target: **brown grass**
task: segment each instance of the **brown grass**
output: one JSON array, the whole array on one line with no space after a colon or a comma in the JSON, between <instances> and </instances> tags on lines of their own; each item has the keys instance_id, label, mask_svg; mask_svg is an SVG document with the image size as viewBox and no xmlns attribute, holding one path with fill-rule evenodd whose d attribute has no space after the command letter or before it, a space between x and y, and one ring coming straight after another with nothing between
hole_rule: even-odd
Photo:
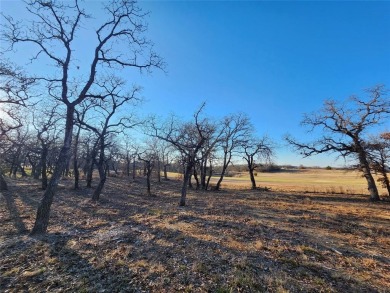
<instances>
[{"instance_id":1,"label":"brown grass","mask_svg":"<svg viewBox=\"0 0 390 293\"><path fill-rule=\"evenodd\" d=\"M390 202L369 203L366 196L334 194L254 191L244 189L209 192L190 190L186 208L177 207L180 187L180 182L172 180L152 185L154 197L146 197L143 179L134 182L127 178L109 178L100 203L93 203L89 200L92 191L88 189L71 190L71 180L63 180L53 204L49 234L43 237L30 237L24 232L32 227L36 207L42 193L39 189L39 182L19 179L10 181L10 191L4 192L0 198L0 292L6 292L199 292L390 292Z\"/></svg>"}]
</instances>

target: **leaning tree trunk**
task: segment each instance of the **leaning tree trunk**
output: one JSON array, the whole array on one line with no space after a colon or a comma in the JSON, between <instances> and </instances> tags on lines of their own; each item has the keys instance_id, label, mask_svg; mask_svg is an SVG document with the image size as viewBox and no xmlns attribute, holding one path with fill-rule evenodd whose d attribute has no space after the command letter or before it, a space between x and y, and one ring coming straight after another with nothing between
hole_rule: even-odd
<instances>
[{"instance_id":1,"label":"leaning tree trunk","mask_svg":"<svg viewBox=\"0 0 390 293\"><path fill-rule=\"evenodd\" d=\"M196 170L196 168L194 168L193 172L193 176L196 182L196 189L198 190L200 186L200 183L198 178L198 174ZM191 177L190 175L190 179L191 181Z\"/></svg>"},{"instance_id":2,"label":"leaning tree trunk","mask_svg":"<svg viewBox=\"0 0 390 293\"><path fill-rule=\"evenodd\" d=\"M98 170L100 179L98 184L92 196L92 201L97 201L100 199L100 195L102 191L107 177L104 168L104 162L100 163L100 161L97 165Z\"/></svg>"},{"instance_id":3,"label":"leaning tree trunk","mask_svg":"<svg viewBox=\"0 0 390 293\"><path fill-rule=\"evenodd\" d=\"M215 187L215 190L220 190L220 187L226 172L226 171L231 159L231 153L229 153L229 160L227 157L227 153L224 153L224 159L221 174L219 179Z\"/></svg>"},{"instance_id":4,"label":"leaning tree trunk","mask_svg":"<svg viewBox=\"0 0 390 293\"><path fill-rule=\"evenodd\" d=\"M209 190L208 189L210 182L213 172L213 167L211 162L210 160L209 172L205 188L205 190Z\"/></svg>"},{"instance_id":5,"label":"leaning tree trunk","mask_svg":"<svg viewBox=\"0 0 390 293\"><path fill-rule=\"evenodd\" d=\"M256 183L254 174L254 170L251 166L251 168L249 168L250 179L251 181L252 187L250 188L255 189L258 187L256 187Z\"/></svg>"},{"instance_id":6,"label":"leaning tree trunk","mask_svg":"<svg viewBox=\"0 0 390 293\"><path fill-rule=\"evenodd\" d=\"M8 190L8 187L3 175L0 170L0 191L4 190Z\"/></svg>"},{"instance_id":7,"label":"leaning tree trunk","mask_svg":"<svg viewBox=\"0 0 390 293\"><path fill-rule=\"evenodd\" d=\"M373 201L379 201L380 199L377 187L374 179L371 173L369 164L366 157L366 152L365 154L364 150L360 150L359 155L359 160L361 169L366 180L368 185L368 190L370 194L370 200Z\"/></svg>"},{"instance_id":8,"label":"leaning tree trunk","mask_svg":"<svg viewBox=\"0 0 390 293\"><path fill-rule=\"evenodd\" d=\"M51 205L54 197L56 193L59 181L68 161L69 156L71 148L72 139L74 111L74 107L68 104L67 110L65 130L64 143L62 147L57 161L55 167L54 173L53 173L46 190L40 203L37 210L36 220L35 221L34 226L31 232L31 235L42 234L46 233L49 221Z\"/></svg>"}]
</instances>

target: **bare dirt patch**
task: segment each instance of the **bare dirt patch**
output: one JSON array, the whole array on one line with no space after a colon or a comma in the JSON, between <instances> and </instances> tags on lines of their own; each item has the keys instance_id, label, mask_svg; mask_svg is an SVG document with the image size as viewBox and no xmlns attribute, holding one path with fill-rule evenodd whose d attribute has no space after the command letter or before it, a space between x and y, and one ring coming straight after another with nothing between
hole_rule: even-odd
<instances>
[{"instance_id":1,"label":"bare dirt patch","mask_svg":"<svg viewBox=\"0 0 390 293\"><path fill-rule=\"evenodd\" d=\"M100 203L92 203L89 199L93 190L84 188L76 191L71 189L71 180L63 180L54 202L48 236L31 237L25 232L31 229L40 197L39 182L22 179L10 181L10 190L0 195L0 291L5 292L252 292L390 292L390 202L369 203L364 196L269 192L246 190L226 190L219 192L209 192L190 190L186 208L178 207L180 183L172 180L153 185L153 197L147 197L143 180L139 179L134 182L127 178L109 178Z\"/></svg>"}]
</instances>

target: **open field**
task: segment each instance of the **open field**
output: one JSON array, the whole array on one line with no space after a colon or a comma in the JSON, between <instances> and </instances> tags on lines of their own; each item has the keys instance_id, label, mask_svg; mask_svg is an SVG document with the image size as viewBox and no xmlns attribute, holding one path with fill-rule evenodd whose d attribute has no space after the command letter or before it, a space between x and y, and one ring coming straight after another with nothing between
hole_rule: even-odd
<instances>
[{"instance_id":1,"label":"open field","mask_svg":"<svg viewBox=\"0 0 390 293\"><path fill-rule=\"evenodd\" d=\"M366 181L358 171L315 169L295 169L291 170L282 170L281 172L267 173L257 173L256 180L257 186L270 188L276 191L292 191L316 193L330 193L353 194L368 194L367 185ZM234 177L225 177L221 187L228 188L249 188L251 185L248 173L242 173L238 176ZM385 189L381 188L380 184L377 184L381 195L387 194ZM178 178L178 173L170 173L170 178ZM212 177L211 184L215 184L219 177Z\"/></svg>"},{"instance_id":2,"label":"open field","mask_svg":"<svg viewBox=\"0 0 390 293\"><path fill-rule=\"evenodd\" d=\"M143 180L138 178L135 182L127 178L109 178L100 203L93 203L89 200L92 189L71 190L71 180L62 180L53 207L49 234L44 237L30 237L24 232L32 227L36 207L42 193L39 189L39 183L30 179L10 180L10 191L3 192L0 199L0 292L390 292L390 202L369 203L366 196L289 192L266 192L258 190L233 189L219 192L189 191L187 207L177 207L181 183L173 180L152 184L153 197L147 197Z\"/></svg>"}]
</instances>

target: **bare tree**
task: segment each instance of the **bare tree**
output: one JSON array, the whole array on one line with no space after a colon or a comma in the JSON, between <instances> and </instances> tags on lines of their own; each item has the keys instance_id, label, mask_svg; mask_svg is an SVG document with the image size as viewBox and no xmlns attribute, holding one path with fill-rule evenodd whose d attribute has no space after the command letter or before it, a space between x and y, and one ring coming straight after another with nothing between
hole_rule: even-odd
<instances>
[{"instance_id":1,"label":"bare tree","mask_svg":"<svg viewBox=\"0 0 390 293\"><path fill-rule=\"evenodd\" d=\"M376 127L389 117L390 109L390 103L389 98L385 96L385 90L383 86L377 86L366 91L369 96L365 99L353 96L342 105L333 100L328 100L324 102L324 107L319 111L313 114L305 115L302 125L308 127L310 130L319 129L323 130L323 136L316 140L310 143L302 143L289 136L286 137L287 142L305 157L323 153L335 153L345 158L350 156L359 162L359 168L362 172L367 182L370 195L370 200L375 201L381 200L373 177L371 171L369 156L369 145L367 142L367 137L369 130Z\"/></svg>"},{"instance_id":2,"label":"bare tree","mask_svg":"<svg viewBox=\"0 0 390 293\"><path fill-rule=\"evenodd\" d=\"M249 173L252 186L252 190L257 188L256 184L254 170L259 167L259 163L256 163L256 160L261 161L270 162L273 155L273 145L271 141L266 137L262 137L264 138L258 139L254 138L245 142L243 146L244 154L244 159L247 163L247 166Z\"/></svg>"},{"instance_id":3,"label":"bare tree","mask_svg":"<svg viewBox=\"0 0 390 293\"><path fill-rule=\"evenodd\" d=\"M98 95L94 94L90 96L94 98L94 103L92 107L87 107L97 112L100 117L94 117L94 122L97 119L101 119L99 125L94 125L85 120L80 119L81 115L77 112L77 120L79 124L90 130L96 135L97 139L96 145L99 153L98 159L95 162L99 173L100 181L93 194L92 198L93 202L99 200L100 195L104 186L106 179L106 171L105 167L106 159L106 149L110 143L108 139L109 135L122 133L124 128L132 128L138 124L138 121L133 121L133 117L129 116L116 119L115 114L118 113L119 108L136 99L136 95L139 91L139 88L135 87L132 92L125 95L121 95L121 81L113 77L105 79L99 86L102 92L102 93Z\"/></svg>"},{"instance_id":4,"label":"bare tree","mask_svg":"<svg viewBox=\"0 0 390 293\"><path fill-rule=\"evenodd\" d=\"M0 60L0 104L12 104L20 106L26 106L27 101L31 98L31 88L35 85L36 81L34 78L30 78L25 75L22 69L18 67L10 62L6 62L5 60Z\"/></svg>"},{"instance_id":5,"label":"bare tree","mask_svg":"<svg viewBox=\"0 0 390 293\"><path fill-rule=\"evenodd\" d=\"M72 80L69 78L77 67L77 59L73 57L74 49L74 42L77 37L77 32L89 17L76 0L72 3L66 2L37 0L27 2L27 9L34 18L34 22L25 24L14 20L11 16L6 16L2 34L3 41L10 43L10 48L14 48L17 44L24 43L31 45L31 50L36 49L36 54L32 55L32 60L41 60L45 57L45 62L50 62L58 69L50 75L37 77L40 81L45 82L50 96L62 102L66 107L66 120L63 145L61 149L55 169L38 209L36 219L31 234L45 233L49 222L50 208L61 176L69 159L72 141L75 107L88 97L95 83L98 73L111 68L133 68L149 70L153 67L162 67L162 60L151 50L152 46L144 37L146 27L143 21L145 15L134 1L120 0L115 0L105 3L104 9L107 20L96 29L96 36L97 43L91 54L91 63L86 73L86 80L78 76L79 87L70 92ZM116 50L119 44L128 47L121 51Z\"/></svg>"},{"instance_id":6,"label":"bare tree","mask_svg":"<svg viewBox=\"0 0 390 293\"><path fill-rule=\"evenodd\" d=\"M156 157L155 153L151 150L147 150L144 152L138 153L138 159L143 162L144 162L145 166L145 172L147 187L147 192L148 196L151 196L151 180L152 168L153 170L155 164L154 163L156 159Z\"/></svg>"},{"instance_id":7,"label":"bare tree","mask_svg":"<svg viewBox=\"0 0 390 293\"><path fill-rule=\"evenodd\" d=\"M51 107L47 105L44 105L44 110L40 113L33 113L33 119L32 124L37 132L37 138L39 142L40 146L40 155L39 164L41 173L42 189L45 190L48 184L47 169L47 161L49 153L50 148L53 144L57 138L58 134L56 130L57 126L57 122L59 118L57 111L58 104Z\"/></svg>"},{"instance_id":8,"label":"bare tree","mask_svg":"<svg viewBox=\"0 0 390 293\"><path fill-rule=\"evenodd\" d=\"M253 130L250 120L246 115L242 114L237 114L226 116L223 120L223 134L221 138L221 146L223 153L222 168L220 177L216 185L215 189L219 190L227 169L235 152L239 151L244 145L250 136Z\"/></svg>"},{"instance_id":9,"label":"bare tree","mask_svg":"<svg viewBox=\"0 0 390 293\"><path fill-rule=\"evenodd\" d=\"M215 131L214 127L207 118L201 118L201 113L205 106L204 102L194 115L194 121L185 123L180 123L173 118L163 127L158 127L154 123L151 126L153 132L151 135L170 143L177 151L181 153L183 160L184 167L183 184L182 182L181 197L179 203L180 206L185 206L186 202L187 187L196 162L198 153Z\"/></svg>"}]
</instances>

